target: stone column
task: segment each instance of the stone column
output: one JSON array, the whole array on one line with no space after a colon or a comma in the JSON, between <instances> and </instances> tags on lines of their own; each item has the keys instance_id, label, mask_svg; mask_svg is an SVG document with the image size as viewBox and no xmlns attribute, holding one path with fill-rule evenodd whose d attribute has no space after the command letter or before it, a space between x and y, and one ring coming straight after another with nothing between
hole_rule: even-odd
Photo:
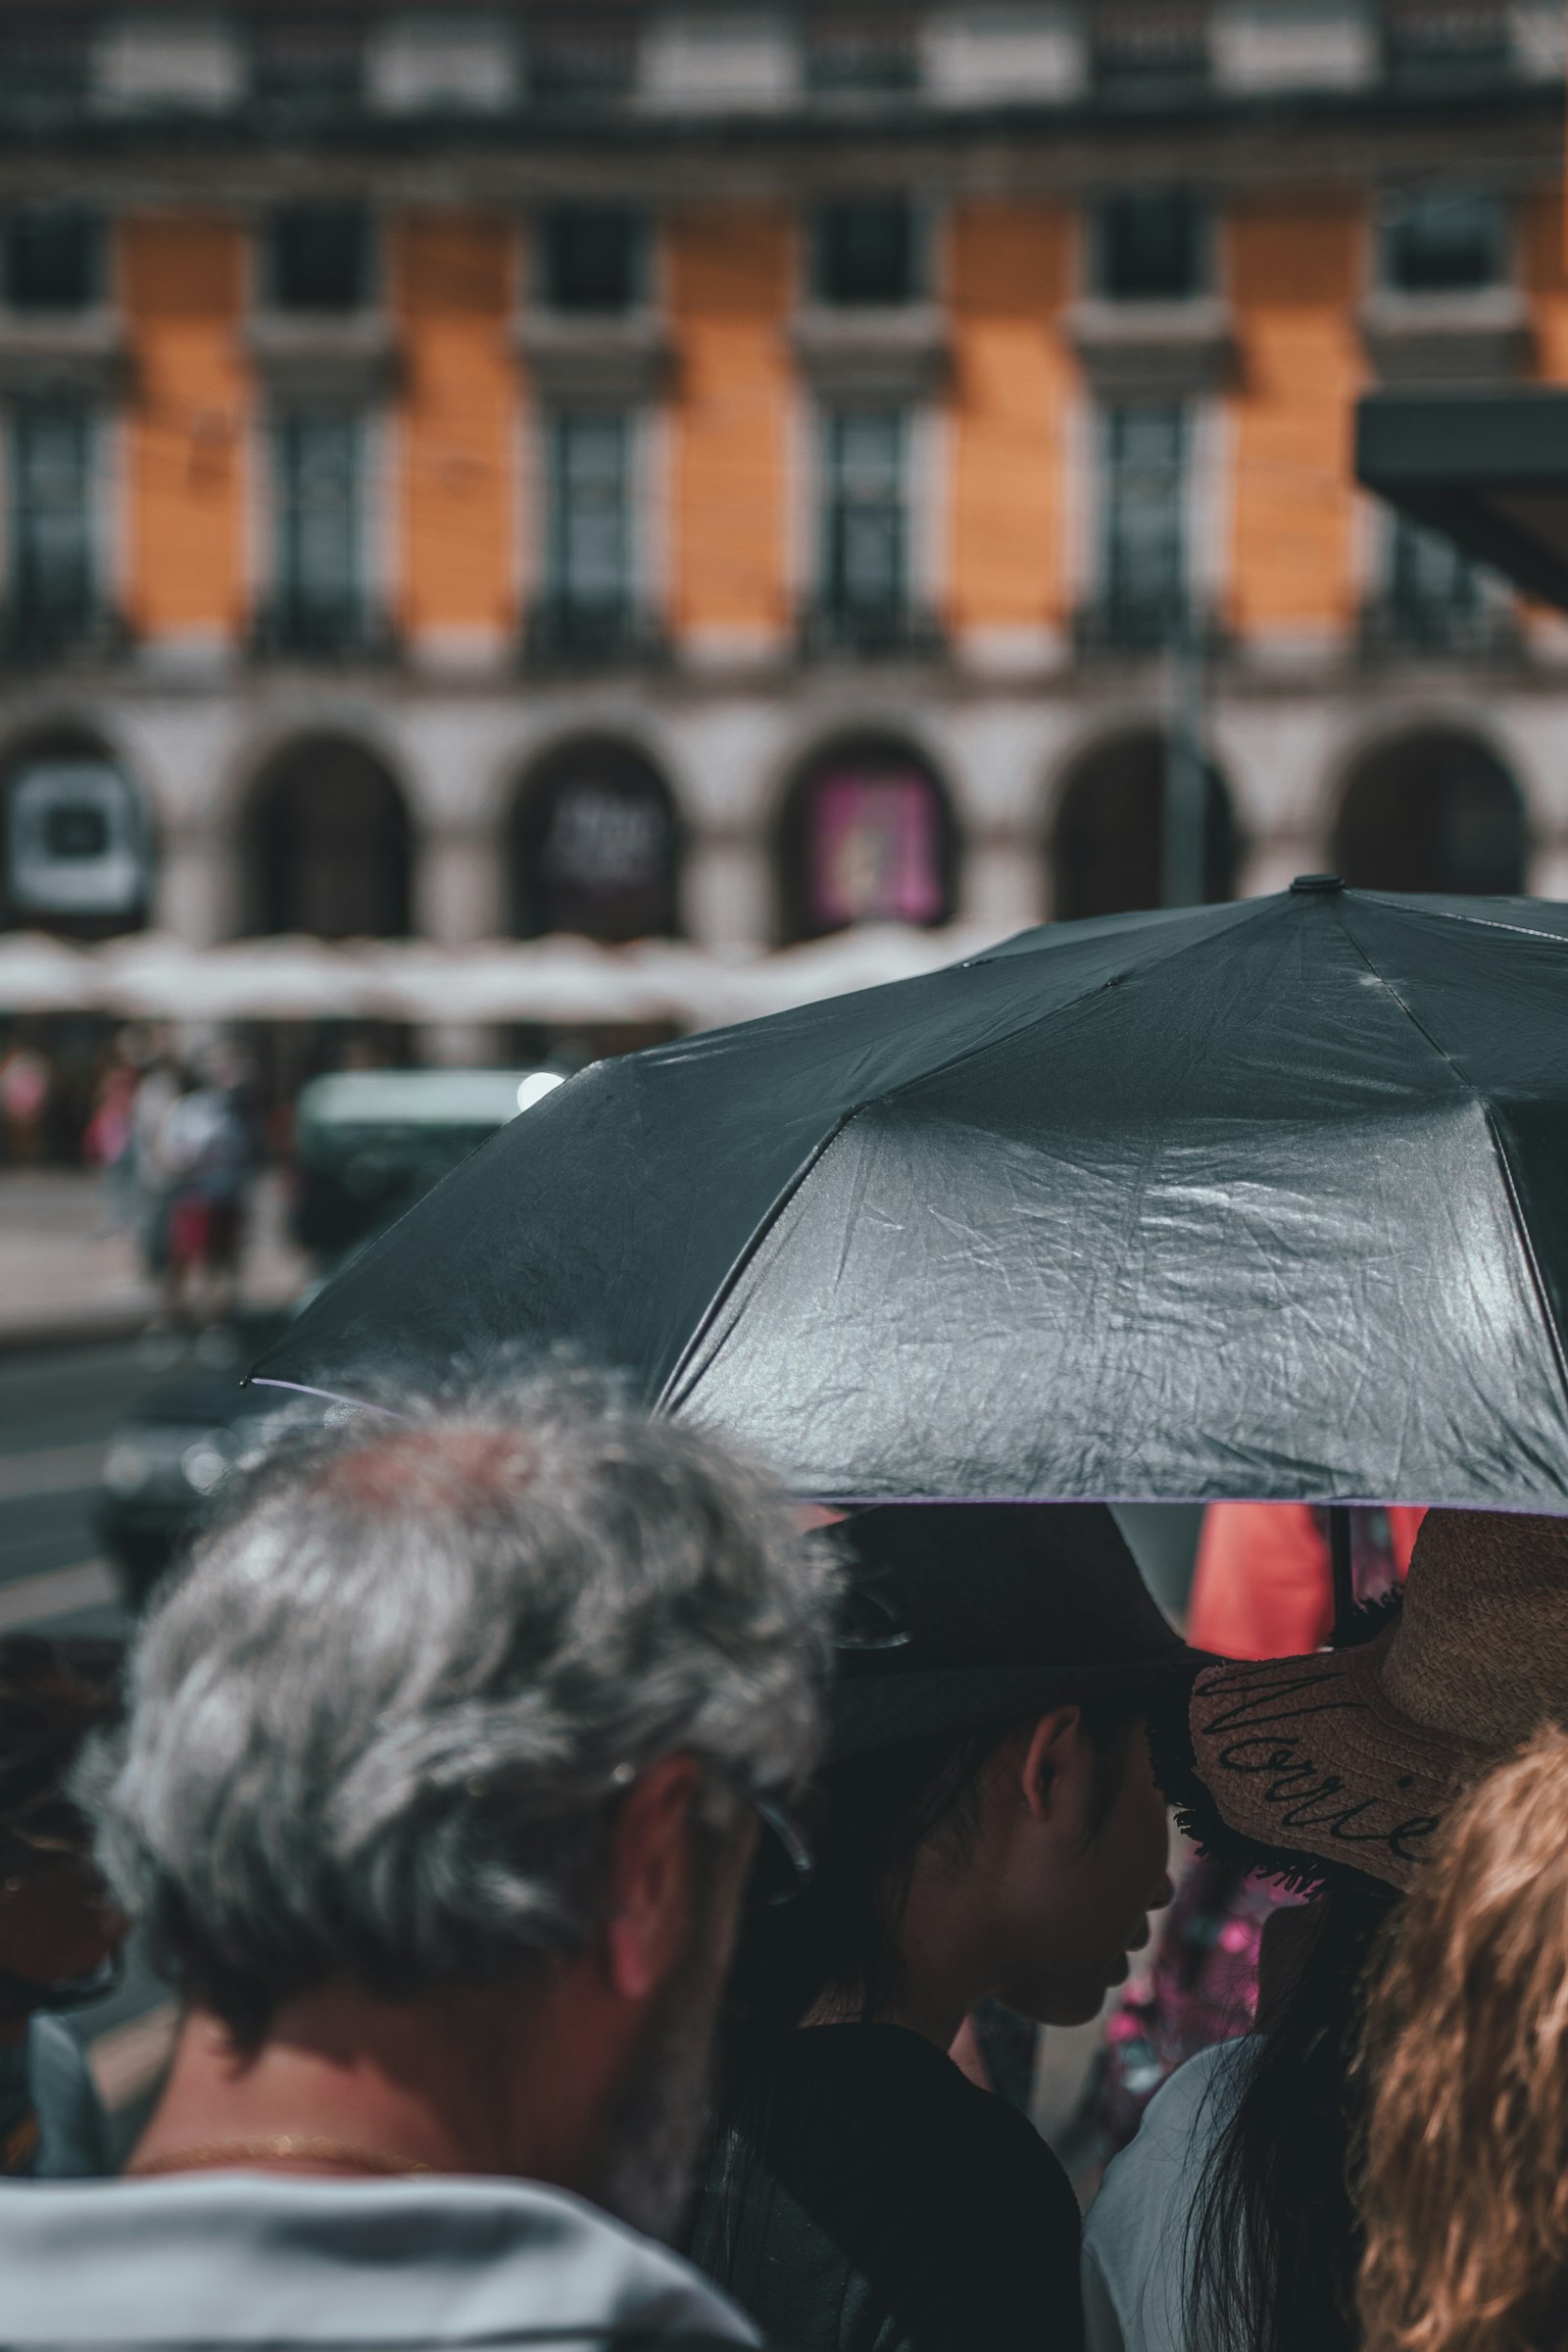
<instances>
[{"instance_id":1,"label":"stone column","mask_svg":"<svg viewBox=\"0 0 1568 2352\"><path fill-rule=\"evenodd\" d=\"M762 834L749 830L711 827L694 832L688 839L682 874L680 910L686 932L696 946L712 950L765 946L777 939L778 889L769 843Z\"/></svg>"},{"instance_id":2,"label":"stone column","mask_svg":"<svg viewBox=\"0 0 1568 2352\"><path fill-rule=\"evenodd\" d=\"M477 822L447 822L428 827L416 838L414 885L414 917L417 934L449 947L461 947L502 934L505 920L504 856L492 830ZM500 1034L491 1023L434 1021L419 1025L418 1050L425 1059L452 1066L488 1064L498 1059L503 1049Z\"/></svg>"},{"instance_id":3,"label":"stone column","mask_svg":"<svg viewBox=\"0 0 1568 2352\"><path fill-rule=\"evenodd\" d=\"M208 946L234 936L243 920L243 895L239 865L239 845L233 833L204 817L178 818L165 822L155 853L155 873L151 918L155 928L172 933L193 946Z\"/></svg>"},{"instance_id":4,"label":"stone column","mask_svg":"<svg viewBox=\"0 0 1568 2352\"><path fill-rule=\"evenodd\" d=\"M1046 920L1049 910L1047 860L1041 842L1034 832L997 828L970 837L960 850L956 910L958 921L990 926L1002 931L1021 930Z\"/></svg>"}]
</instances>

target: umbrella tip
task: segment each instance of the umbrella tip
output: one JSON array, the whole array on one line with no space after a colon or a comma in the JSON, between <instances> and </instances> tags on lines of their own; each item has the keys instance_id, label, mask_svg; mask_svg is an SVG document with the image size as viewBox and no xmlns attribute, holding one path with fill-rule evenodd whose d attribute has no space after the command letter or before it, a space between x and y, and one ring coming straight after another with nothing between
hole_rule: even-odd
<instances>
[{"instance_id":1,"label":"umbrella tip","mask_svg":"<svg viewBox=\"0 0 1568 2352\"><path fill-rule=\"evenodd\" d=\"M1295 877L1289 886L1291 895L1336 894L1343 891L1346 886L1341 876L1324 873L1309 873Z\"/></svg>"}]
</instances>

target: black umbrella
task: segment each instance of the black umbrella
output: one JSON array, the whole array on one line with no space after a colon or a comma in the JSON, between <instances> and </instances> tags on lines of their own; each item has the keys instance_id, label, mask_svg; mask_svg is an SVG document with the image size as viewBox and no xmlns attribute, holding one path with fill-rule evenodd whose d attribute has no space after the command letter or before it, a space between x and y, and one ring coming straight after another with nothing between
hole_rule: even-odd
<instances>
[{"instance_id":1,"label":"black umbrella","mask_svg":"<svg viewBox=\"0 0 1568 2352\"><path fill-rule=\"evenodd\" d=\"M827 1498L1395 1499L1568 1508L1568 908L1532 902L1394 898L1307 877L1280 897L1037 929L952 969L595 1065L503 1131L337 1278L258 1369L261 1377L352 1396L368 1375L430 1378L502 1343L559 1344L630 1373L647 1397L742 1438L803 1494Z\"/></svg>"}]
</instances>

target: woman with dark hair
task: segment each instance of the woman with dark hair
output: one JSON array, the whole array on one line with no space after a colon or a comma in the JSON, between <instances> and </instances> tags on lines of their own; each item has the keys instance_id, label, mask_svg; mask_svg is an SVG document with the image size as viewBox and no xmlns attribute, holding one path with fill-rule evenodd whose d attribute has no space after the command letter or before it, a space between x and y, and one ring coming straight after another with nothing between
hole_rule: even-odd
<instances>
[{"instance_id":1,"label":"woman with dark hair","mask_svg":"<svg viewBox=\"0 0 1568 2352\"><path fill-rule=\"evenodd\" d=\"M1359 1642L1339 1650L1208 1670L1192 1691L1189 1762L1162 1766L1202 1846L1248 1867L1275 1870L1313 1889L1304 1907L1276 1914L1263 1939L1257 2034L1204 2052L1181 2068L1151 2104L1135 2141L1111 2166L1085 2231L1085 2310L1091 2352L1354 2352L1356 2273L1362 2234L1357 2158L1364 2083L1351 2063L1386 1926L1420 1876L1438 1830L1472 1779L1548 1721L1568 1721L1568 1522L1544 1517L1431 1511L1416 1541L1404 1596L1368 1615Z\"/></svg>"},{"instance_id":2,"label":"woman with dark hair","mask_svg":"<svg viewBox=\"0 0 1568 2352\"><path fill-rule=\"evenodd\" d=\"M57 2015L111 1989L114 1959L125 1931L92 1860L91 1830L70 1794L70 1774L89 1734L113 1722L119 1713L120 1652L110 1643L17 1635L0 1639L0 2177L68 2178L104 2174L110 2169L104 2121L79 2046Z\"/></svg>"},{"instance_id":3,"label":"woman with dark hair","mask_svg":"<svg viewBox=\"0 0 1568 2352\"><path fill-rule=\"evenodd\" d=\"M808 1811L817 1863L810 1886L784 1904L754 1903L733 1981L728 2066L685 2248L776 2339L800 2352L975 2352L976 2346L1071 2347L1080 2343L1077 2207L1062 2169L1022 2114L967 2081L948 2054L966 2016L986 1997L1047 2025L1091 2019L1168 1894L1165 1804L1153 1781L1144 1718L1167 1690L1184 1697L1197 1664L1150 1598L1108 1511L1084 1506L890 1506L861 1515L849 1530L853 1596L831 1706L831 1752Z\"/></svg>"}]
</instances>

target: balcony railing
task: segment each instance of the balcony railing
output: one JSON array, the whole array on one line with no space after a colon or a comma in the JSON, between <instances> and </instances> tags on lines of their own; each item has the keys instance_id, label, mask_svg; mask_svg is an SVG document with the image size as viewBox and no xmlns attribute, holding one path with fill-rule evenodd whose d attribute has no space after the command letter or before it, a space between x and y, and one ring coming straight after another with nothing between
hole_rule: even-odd
<instances>
[{"instance_id":1,"label":"balcony railing","mask_svg":"<svg viewBox=\"0 0 1568 2352\"><path fill-rule=\"evenodd\" d=\"M604 604L576 602L557 596L546 596L525 617L522 639L522 660L528 668L574 669L659 664L668 657L667 637L656 616L629 601Z\"/></svg>"},{"instance_id":2,"label":"balcony railing","mask_svg":"<svg viewBox=\"0 0 1568 2352\"><path fill-rule=\"evenodd\" d=\"M363 100L366 33L365 18L345 12L321 9L258 12L251 29L251 85L253 97L264 106L308 114L340 112L354 108Z\"/></svg>"},{"instance_id":3,"label":"balcony railing","mask_svg":"<svg viewBox=\"0 0 1568 2352\"><path fill-rule=\"evenodd\" d=\"M1499 71L1509 66L1513 48L1512 12L1508 0L1382 0L1382 29L1386 69L1395 79L1457 76L1476 72Z\"/></svg>"},{"instance_id":4,"label":"balcony railing","mask_svg":"<svg viewBox=\"0 0 1568 2352\"><path fill-rule=\"evenodd\" d=\"M1362 657L1370 661L1467 658L1480 661L1504 662L1521 658L1524 642L1513 606L1493 594L1472 600L1445 599L1385 593L1366 602L1359 616L1359 644Z\"/></svg>"},{"instance_id":5,"label":"balcony railing","mask_svg":"<svg viewBox=\"0 0 1568 2352\"><path fill-rule=\"evenodd\" d=\"M359 599L282 591L261 603L254 615L249 635L249 650L256 659L288 659L327 662L385 662L396 659L399 648L398 634L388 615Z\"/></svg>"},{"instance_id":6,"label":"balcony railing","mask_svg":"<svg viewBox=\"0 0 1568 2352\"><path fill-rule=\"evenodd\" d=\"M60 15L52 19L43 11L29 11L13 22L0 22L0 100L9 114L79 106L87 98L90 71L90 32L86 23Z\"/></svg>"},{"instance_id":7,"label":"balcony railing","mask_svg":"<svg viewBox=\"0 0 1568 2352\"><path fill-rule=\"evenodd\" d=\"M1210 0L1098 0L1086 12L1095 88L1113 96L1163 93L1204 84L1210 74Z\"/></svg>"},{"instance_id":8,"label":"balcony railing","mask_svg":"<svg viewBox=\"0 0 1568 2352\"><path fill-rule=\"evenodd\" d=\"M1155 588L1142 593L1133 590L1097 595L1080 608L1074 618L1074 646L1080 657L1088 659L1136 655L1149 656L1166 652L1189 639L1192 626L1185 601Z\"/></svg>"},{"instance_id":9,"label":"balcony railing","mask_svg":"<svg viewBox=\"0 0 1568 2352\"><path fill-rule=\"evenodd\" d=\"M545 106L592 106L630 98L637 83L641 25L637 12L630 10L557 9L529 13L525 37L525 73L527 96Z\"/></svg>"},{"instance_id":10,"label":"balcony railing","mask_svg":"<svg viewBox=\"0 0 1568 2352\"><path fill-rule=\"evenodd\" d=\"M870 97L915 91L921 79L918 13L913 9L884 7L874 9L843 7L805 20L803 26L807 87L812 94Z\"/></svg>"},{"instance_id":11,"label":"balcony railing","mask_svg":"<svg viewBox=\"0 0 1568 2352\"><path fill-rule=\"evenodd\" d=\"M14 592L0 607L0 658L11 662L50 662L73 660L110 660L125 652L132 635L122 615L89 592L75 597L43 598Z\"/></svg>"},{"instance_id":12,"label":"balcony railing","mask_svg":"<svg viewBox=\"0 0 1568 2352\"><path fill-rule=\"evenodd\" d=\"M935 613L906 600L853 601L826 595L810 599L800 611L797 625L797 651L803 660L839 656L864 660L940 657L945 648L945 634Z\"/></svg>"}]
</instances>

